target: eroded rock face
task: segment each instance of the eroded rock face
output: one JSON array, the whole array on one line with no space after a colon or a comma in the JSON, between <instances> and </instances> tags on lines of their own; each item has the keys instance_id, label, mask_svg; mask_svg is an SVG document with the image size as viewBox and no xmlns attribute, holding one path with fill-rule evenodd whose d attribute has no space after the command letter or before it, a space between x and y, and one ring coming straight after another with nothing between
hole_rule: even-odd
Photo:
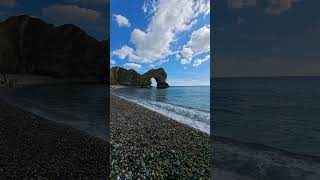
<instances>
[{"instance_id":1,"label":"eroded rock face","mask_svg":"<svg viewBox=\"0 0 320 180\"><path fill-rule=\"evenodd\" d=\"M107 61L109 49L109 41L99 41L90 36L78 27L74 25L69 24L56 27L43 21L40 19L24 15L22 16L14 16L0 23L0 67L2 72L17 74L25 73L45 75L60 77L82 77L95 76L102 79L106 79L107 71Z\"/></svg>"},{"instance_id":2,"label":"eroded rock face","mask_svg":"<svg viewBox=\"0 0 320 180\"><path fill-rule=\"evenodd\" d=\"M167 76L167 74L163 68L149 70L149 71L141 75L139 73L132 69L128 70L120 67L112 67L110 73L111 85L120 85L133 86L137 86L145 88L150 88L152 83L151 78L155 79L157 83L157 88L165 88L169 87L168 83L166 82Z\"/></svg>"}]
</instances>

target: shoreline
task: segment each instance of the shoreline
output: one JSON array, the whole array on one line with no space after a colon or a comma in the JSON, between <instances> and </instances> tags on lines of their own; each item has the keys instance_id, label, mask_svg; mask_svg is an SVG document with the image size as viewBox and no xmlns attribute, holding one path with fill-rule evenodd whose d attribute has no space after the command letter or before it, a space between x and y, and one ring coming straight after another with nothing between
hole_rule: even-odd
<instances>
[{"instance_id":1,"label":"shoreline","mask_svg":"<svg viewBox=\"0 0 320 180\"><path fill-rule=\"evenodd\" d=\"M109 176L110 169L109 154L109 143L98 138L88 135L82 131L73 128L60 123L45 119L34 114L13 106L0 99L0 121L1 125L0 130L0 176L7 179L40 178L71 178L80 179L84 178L101 179Z\"/></svg>"},{"instance_id":2,"label":"shoreline","mask_svg":"<svg viewBox=\"0 0 320 180\"><path fill-rule=\"evenodd\" d=\"M224 180L236 179L243 180L271 179L278 180L287 179L298 180L311 179L313 178L320 179L320 172L316 172L320 167L320 157L308 155L293 153L288 151L275 148L261 144L249 142L243 142L229 138L213 136L213 141L211 138L211 142L214 142L210 151L214 155L210 157L211 165L210 173L215 179ZM113 95L117 98L128 103L135 104L132 106L140 106L141 109L145 109L142 114L151 111L154 113L158 113L133 102L127 100L121 97ZM187 126L194 130L202 132L187 125L180 123L183 126ZM130 109L126 109L126 111L130 111ZM178 123L176 120L171 120ZM141 120L140 118L137 122Z\"/></svg>"},{"instance_id":3,"label":"shoreline","mask_svg":"<svg viewBox=\"0 0 320 180\"><path fill-rule=\"evenodd\" d=\"M15 74L8 74L8 79L12 81L16 81L16 83L13 88L23 87L28 86L45 86L49 85L78 84L104 84L103 82L94 77L78 78L70 78L72 77L64 78L57 78L49 76L43 75L23 74L25 75ZM0 84L0 88L10 88L6 85Z\"/></svg>"},{"instance_id":4,"label":"shoreline","mask_svg":"<svg viewBox=\"0 0 320 180\"><path fill-rule=\"evenodd\" d=\"M149 106L145 104L138 102L135 101L119 95L115 93L112 92L112 90L115 90L125 88L129 88L131 87L123 86L117 86L112 89L111 88L110 94L111 96L115 96L119 98L142 107L147 109L151 111L162 115L179 123L194 129L194 130L199 131L208 135L209 137L210 135L210 125L208 129L204 126L200 127L194 127L194 124L191 123L192 119L186 118L189 120L183 119L185 120L181 120L186 117L185 116L178 114L173 113L169 111L168 111L166 115L164 111L157 111L154 106L152 108ZM198 110L193 110L199 112L201 112ZM185 109L187 108L181 107L179 108L183 108ZM204 113L206 112L202 112L200 113ZM209 115L210 117L210 112ZM176 118L179 117L181 118Z\"/></svg>"},{"instance_id":5,"label":"shoreline","mask_svg":"<svg viewBox=\"0 0 320 180\"><path fill-rule=\"evenodd\" d=\"M42 109L37 107L35 109L31 104L30 106L30 102L26 103L24 103L18 102L19 99L8 97L3 96L0 94L0 101L2 101L8 104L13 107L21 110L36 115L34 116L38 116L47 121L50 121L60 125L66 127L72 128L82 132L84 134L91 137L100 139L109 143L110 141L109 136L105 133L98 132L94 131L89 131L75 123L65 122L64 118L51 112L49 112L49 113ZM0 89L0 93L1 93L1 87ZM76 120L80 120L76 119L74 120Z\"/></svg>"},{"instance_id":6,"label":"shoreline","mask_svg":"<svg viewBox=\"0 0 320 180\"><path fill-rule=\"evenodd\" d=\"M19 84L18 86L10 87L4 86L0 87L0 101L4 102L11 105L11 106L26 112L31 113L42 118L43 119L53 122L66 127L73 128L85 134L85 135L100 139L109 143L110 141L109 137L104 134L93 132L88 132L81 127L73 124L69 124L62 121L65 121L58 115L50 113L48 114L44 111L38 108L34 109L33 107L29 108L28 103L24 103L19 102L19 99L14 97L14 96L6 94L6 93L10 93L10 91L14 89L34 87L38 88L39 87L47 87L65 85L104 85L95 81L80 80L78 81L70 81L70 79L58 81L50 81L45 83L41 81L28 81L31 80L27 78L26 80L27 84ZM35 76L33 77L39 78L39 76ZM5 93L4 97L1 93ZM43 76L46 77L48 76Z\"/></svg>"},{"instance_id":7,"label":"shoreline","mask_svg":"<svg viewBox=\"0 0 320 180\"><path fill-rule=\"evenodd\" d=\"M208 179L210 178L210 161L209 136L205 133L171 119L159 113L152 111L134 103L125 100L111 94L111 153L112 165L111 178L118 178L130 177L134 179L147 177L148 178L190 178L194 177Z\"/></svg>"}]
</instances>

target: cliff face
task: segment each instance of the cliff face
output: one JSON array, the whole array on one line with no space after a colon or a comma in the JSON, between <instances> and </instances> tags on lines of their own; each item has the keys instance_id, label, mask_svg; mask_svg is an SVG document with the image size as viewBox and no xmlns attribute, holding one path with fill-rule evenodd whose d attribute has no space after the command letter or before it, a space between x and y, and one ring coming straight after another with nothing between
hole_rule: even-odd
<instances>
[{"instance_id":1,"label":"cliff face","mask_svg":"<svg viewBox=\"0 0 320 180\"><path fill-rule=\"evenodd\" d=\"M167 76L167 74L163 68L149 70L149 71L141 75L134 70L132 69L128 70L120 67L113 67L112 69L111 67L110 75L111 85L119 85L134 86L138 86L146 88L150 88L152 83L151 82L151 78L155 79L157 83L157 88L165 88L169 87L168 83L166 82Z\"/></svg>"},{"instance_id":2,"label":"cliff face","mask_svg":"<svg viewBox=\"0 0 320 180\"><path fill-rule=\"evenodd\" d=\"M40 19L27 16L14 16L0 23L0 71L8 73L26 73L46 75L58 77L82 77L95 76L100 79L106 79L107 57L109 50L109 41L98 41L74 25L69 24L56 27L43 21Z\"/></svg>"}]
</instances>

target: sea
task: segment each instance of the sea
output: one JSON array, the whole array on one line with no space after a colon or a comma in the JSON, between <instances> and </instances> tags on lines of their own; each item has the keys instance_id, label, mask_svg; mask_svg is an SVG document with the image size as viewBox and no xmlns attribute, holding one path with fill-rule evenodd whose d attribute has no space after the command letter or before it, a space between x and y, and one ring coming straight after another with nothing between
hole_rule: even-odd
<instances>
[{"instance_id":1,"label":"sea","mask_svg":"<svg viewBox=\"0 0 320 180\"><path fill-rule=\"evenodd\" d=\"M320 156L320 77L272 77L264 78L219 78L211 80L211 86L172 86L165 89L121 88L112 90L111 93L138 104L169 117L176 121L183 123L209 134L216 136L224 137L241 142L251 142L295 153L316 156ZM99 138L106 139L109 133L109 108L108 97L109 89L106 85L86 84L67 84L69 85L35 86L5 90L1 88L0 97L26 110L46 118L72 126Z\"/></svg>"},{"instance_id":2,"label":"sea","mask_svg":"<svg viewBox=\"0 0 320 180\"><path fill-rule=\"evenodd\" d=\"M135 103L162 114L175 120L179 122L187 125L204 132L208 134L210 133L210 86L172 86L165 89L158 89L154 87L148 89L146 88L118 88L111 91L111 93L127 100Z\"/></svg>"},{"instance_id":3,"label":"sea","mask_svg":"<svg viewBox=\"0 0 320 180\"><path fill-rule=\"evenodd\" d=\"M218 136L230 138L242 142L250 142L280 149L295 153L316 156L320 156L320 77L270 77L262 78L218 78L211 81L212 94L211 103L212 118L211 119L211 134Z\"/></svg>"},{"instance_id":4,"label":"sea","mask_svg":"<svg viewBox=\"0 0 320 180\"><path fill-rule=\"evenodd\" d=\"M1 89L0 98L4 99L10 103L15 105L25 110L33 113L45 118L62 123L86 132L91 135L98 137L102 139L107 139L109 134L109 102L108 98L109 92L107 85L85 84L70 84L66 85L54 85L30 86L5 90ZM111 93L143 106L152 110L158 112L175 120L193 127L206 133L210 133L210 86L188 87L173 87L165 89L149 88L151 89L137 88L127 88L112 90Z\"/></svg>"},{"instance_id":5,"label":"sea","mask_svg":"<svg viewBox=\"0 0 320 180\"><path fill-rule=\"evenodd\" d=\"M0 93L0 98L5 100L14 105L24 110L28 111L45 118L51 120L67 125L85 132L93 136L100 138L104 140L108 140L109 128L109 106L108 102L109 92L107 85L98 84L70 84L66 85L55 85L29 86L21 88L6 89L2 89Z\"/></svg>"}]
</instances>

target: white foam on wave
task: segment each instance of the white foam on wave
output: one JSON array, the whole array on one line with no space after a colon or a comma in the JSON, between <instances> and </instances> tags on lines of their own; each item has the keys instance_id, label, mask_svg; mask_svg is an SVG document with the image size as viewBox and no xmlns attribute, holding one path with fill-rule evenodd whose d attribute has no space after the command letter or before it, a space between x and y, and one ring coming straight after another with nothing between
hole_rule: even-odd
<instances>
[{"instance_id":1,"label":"white foam on wave","mask_svg":"<svg viewBox=\"0 0 320 180\"><path fill-rule=\"evenodd\" d=\"M131 97L126 97L121 95L115 94L119 97L131 102L135 103L153 111L154 111L173 119L180 123L183 123L208 134L210 134L210 113L201 111L194 109L190 109L183 107L166 103L161 102L151 101L139 99L135 99Z\"/></svg>"}]
</instances>

